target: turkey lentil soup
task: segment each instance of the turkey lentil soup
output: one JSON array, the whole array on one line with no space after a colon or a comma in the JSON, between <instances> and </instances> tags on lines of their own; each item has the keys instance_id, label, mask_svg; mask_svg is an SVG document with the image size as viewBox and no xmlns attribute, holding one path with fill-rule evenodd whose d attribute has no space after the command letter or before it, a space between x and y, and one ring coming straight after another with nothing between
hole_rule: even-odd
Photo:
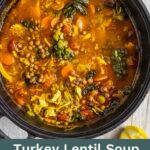
<instances>
[{"instance_id":1,"label":"turkey lentil soup","mask_svg":"<svg viewBox=\"0 0 150 150\"><path fill-rule=\"evenodd\" d=\"M138 64L138 52L137 48L138 42L134 28L130 19L124 9L119 2L111 0L24 0L20 0L11 10L5 20L0 37L0 72L4 79L4 83L10 95L19 108L31 117L38 119L47 125L70 129L75 128L92 120L104 117L121 105L131 92L134 78Z\"/></svg>"}]
</instances>

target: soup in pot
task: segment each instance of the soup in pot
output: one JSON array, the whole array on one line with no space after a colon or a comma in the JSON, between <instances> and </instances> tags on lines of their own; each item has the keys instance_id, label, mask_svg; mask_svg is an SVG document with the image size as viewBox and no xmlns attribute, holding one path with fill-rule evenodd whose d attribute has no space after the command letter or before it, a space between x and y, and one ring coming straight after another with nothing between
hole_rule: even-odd
<instances>
[{"instance_id":1,"label":"soup in pot","mask_svg":"<svg viewBox=\"0 0 150 150\"><path fill-rule=\"evenodd\" d=\"M34 119L38 119L42 122L48 125L68 129L72 129L88 123L89 121L104 117L119 107L130 94L132 90L132 86L137 68L138 64L138 59L139 53L137 48L138 42L134 27L129 17L124 9L118 1L108 0L23 0L19 0L16 4L10 11L5 20L0 37L0 72L4 79L4 83L12 99L22 111Z\"/></svg>"}]
</instances>

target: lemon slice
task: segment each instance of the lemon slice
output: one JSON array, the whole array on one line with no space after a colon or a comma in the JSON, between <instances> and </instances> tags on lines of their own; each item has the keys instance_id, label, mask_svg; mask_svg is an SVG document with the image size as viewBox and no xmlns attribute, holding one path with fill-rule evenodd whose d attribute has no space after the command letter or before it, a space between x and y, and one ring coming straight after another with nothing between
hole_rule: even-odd
<instances>
[{"instance_id":1,"label":"lemon slice","mask_svg":"<svg viewBox=\"0 0 150 150\"><path fill-rule=\"evenodd\" d=\"M141 128L134 126L127 126L123 131L120 136L120 139L148 139L148 135L145 133L146 132L141 129Z\"/></svg>"}]
</instances>

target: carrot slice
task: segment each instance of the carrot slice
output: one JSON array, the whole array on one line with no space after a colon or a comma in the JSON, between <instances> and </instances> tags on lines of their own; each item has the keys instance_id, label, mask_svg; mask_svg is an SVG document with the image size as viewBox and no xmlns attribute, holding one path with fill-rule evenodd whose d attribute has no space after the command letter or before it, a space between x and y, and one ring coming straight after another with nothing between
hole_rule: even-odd
<instances>
[{"instance_id":1,"label":"carrot slice","mask_svg":"<svg viewBox=\"0 0 150 150\"><path fill-rule=\"evenodd\" d=\"M12 65L14 62L15 61L13 55L9 53L3 53L1 56L1 60L3 64L8 65Z\"/></svg>"},{"instance_id":2,"label":"carrot slice","mask_svg":"<svg viewBox=\"0 0 150 150\"><path fill-rule=\"evenodd\" d=\"M47 29L51 26L51 22L52 18L49 16L47 16L43 18L41 22L41 27Z\"/></svg>"},{"instance_id":3,"label":"carrot slice","mask_svg":"<svg viewBox=\"0 0 150 150\"><path fill-rule=\"evenodd\" d=\"M62 76L65 78L69 76L69 74L71 74L74 70L72 65L70 64L69 64L63 68L61 72Z\"/></svg>"},{"instance_id":4,"label":"carrot slice","mask_svg":"<svg viewBox=\"0 0 150 150\"><path fill-rule=\"evenodd\" d=\"M58 23L59 19L59 17L52 18L51 16L47 16L43 18L41 22L41 27L47 29L51 27L54 28L57 23Z\"/></svg>"}]
</instances>

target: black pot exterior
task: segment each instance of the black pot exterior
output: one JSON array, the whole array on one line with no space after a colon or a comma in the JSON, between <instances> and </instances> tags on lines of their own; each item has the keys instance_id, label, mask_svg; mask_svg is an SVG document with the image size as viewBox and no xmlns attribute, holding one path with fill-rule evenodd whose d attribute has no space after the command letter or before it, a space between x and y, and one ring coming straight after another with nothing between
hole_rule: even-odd
<instances>
[{"instance_id":1,"label":"black pot exterior","mask_svg":"<svg viewBox=\"0 0 150 150\"><path fill-rule=\"evenodd\" d=\"M8 95L1 81L0 90L0 105L5 114L14 122L22 128L34 135L46 138L89 138L98 136L103 134L113 129L125 121L138 107L142 102L148 90L149 83L150 77L150 16L146 8L141 0L122 0L122 2L130 16L133 22L133 23L137 30L137 34L139 39L140 59L139 69L137 72L136 78L133 91L129 98L126 100L124 104L119 107L116 111L103 119L84 127L79 129L77 129L70 131L64 131L60 129L54 127L50 127L42 124L24 115L16 106ZM4 3L0 2L1 8L2 9L3 4L4 4L10 0L4 0Z\"/></svg>"}]
</instances>

